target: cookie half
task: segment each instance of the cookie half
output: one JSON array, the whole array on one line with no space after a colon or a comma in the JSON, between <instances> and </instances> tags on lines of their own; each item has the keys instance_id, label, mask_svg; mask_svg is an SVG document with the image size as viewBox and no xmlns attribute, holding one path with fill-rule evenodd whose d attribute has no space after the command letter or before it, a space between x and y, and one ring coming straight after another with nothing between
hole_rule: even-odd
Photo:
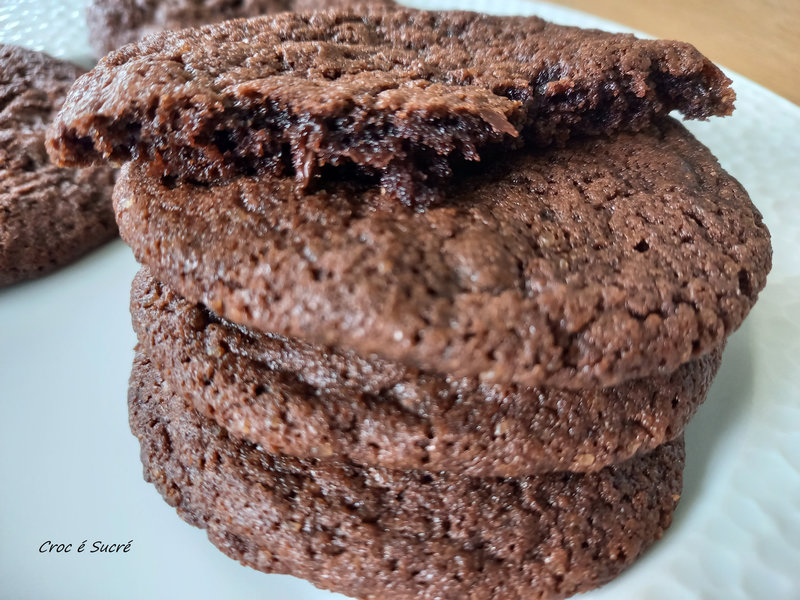
<instances>
[{"instance_id":1,"label":"cookie half","mask_svg":"<svg viewBox=\"0 0 800 600\"><path fill-rule=\"evenodd\" d=\"M476 379L445 377L377 359L368 360L349 352L337 352L274 335L259 334L230 324L199 305L189 303L152 278L146 268L134 280L131 303L133 322L140 346L172 389L191 401L196 410L240 438L247 438L268 452L304 458L332 458L364 465L401 469L442 470L473 476L520 476L549 471L595 471L649 451L679 436L705 396L720 362L719 350L690 362L669 375L635 380L615 387L577 391L482 384Z\"/></svg>"},{"instance_id":2,"label":"cookie half","mask_svg":"<svg viewBox=\"0 0 800 600\"><path fill-rule=\"evenodd\" d=\"M744 189L720 167L713 155L673 119L641 132L573 142L568 148L519 154L463 177L444 203L420 213L386 201L375 187L360 188L352 181L334 183L310 195L291 179L264 176L241 178L222 186L169 185L148 175L146 164L126 165L114 193L121 235L156 278L190 301L202 303L219 315L250 328L382 358L457 377L475 377L486 382L579 389L610 386L630 379L670 374L681 365L718 347L741 323L765 283L771 263L770 235Z\"/></svg>"},{"instance_id":3,"label":"cookie half","mask_svg":"<svg viewBox=\"0 0 800 600\"><path fill-rule=\"evenodd\" d=\"M209 539L231 558L268 573L287 573L310 580L314 585L359 598L434 600L556 599L590 589L611 580L640 555L669 526L681 489L683 441L671 442L644 456L593 474L554 474L518 479L485 480L451 475L371 469L272 456L197 415L186 402L169 390L146 359L139 356L134 363L129 398L131 428L140 441L145 475L186 522L207 529Z\"/></svg>"},{"instance_id":4,"label":"cookie half","mask_svg":"<svg viewBox=\"0 0 800 600\"><path fill-rule=\"evenodd\" d=\"M555 25L534 17L500 17L468 12L433 12L365 5L357 9L268 16L161 34L109 55L75 86L54 128L50 149L61 165L86 165L98 160L126 161L136 157L151 162L151 171L185 180L211 182L253 172L292 176L307 187L317 177L337 177L354 166L377 180L388 195L412 206L424 206L438 197L440 185L450 179L454 165L479 159L492 149L523 144L546 145L580 134L594 135L641 129L656 117L677 109L695 119L731 113L735 96L722 72L691 45Z\"/></svg>"},{"instance_id":5,"label":"cookie half","mask_svg":"<svg viewBox=\"0 0 800 600\"><path fill-rule=\"evenodd\" d=\"M85 168L60 168L51 164L45 149L45 135L50 122L60 108L70 87L83 71L80 67L37 52L14 46L0 44L0 286L43 275L78 258L90 250L114 237L117 231L111 202L114 174L111 167L103 165Z\"/></svg>"}]
</instances>

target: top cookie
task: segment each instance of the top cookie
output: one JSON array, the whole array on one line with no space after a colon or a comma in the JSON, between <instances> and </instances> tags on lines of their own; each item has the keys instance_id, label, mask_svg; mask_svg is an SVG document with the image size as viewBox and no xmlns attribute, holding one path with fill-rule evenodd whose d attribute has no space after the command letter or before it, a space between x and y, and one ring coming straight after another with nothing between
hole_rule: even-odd
<instances>
[{"instance_id":1,"label":"top cookie","mask_svg":"<svg viewBox=\"0 0 800 600\"><path fill-rule=\"evenodd\" d=\"M128 163L114 192L120 234L157 278L188 299L205 304L218 314L255 329L385 358L458 377L479 376L483 381L576 389L613 385L630 378L669 373L691 358L708 352L739 326L765 284L771 261L770 235L744 190L680 124L670 118L641 132L575 141L566 148L533 153L520 152L459 179L444 201L422 212L404 208L371 187L360 188L352 181L330 182L327 188L310 195L289 178L242 177L222 186L167 185L147 174L146 164Z\"/></svg>"},{"instance_id":2,"label":"top cookie","mask_svg":"<svg viewBox=\"0 0 800 600\"><path fill-rule=\"evenodd\" d=\"M111 201L114 173L109 165L101 165L81 169L57 167L50 162L45 149L45 137L48 125L59 109L70 87L83 70L76 65L56 59L42 53L10 45L0 45L0 286L42 275L77 258L94 247L117 235Z\"/></svg>"},{"instance_id":3,"label":"top cookie","mask_svg":"<svg viewBox=\"0 0 800 600\"><path fill-rule=\"evenodd\" d=\"M499 17L467 12L432 12L364 5L358 11L340 10L301 14L285 13L160 34L109 55L75 85L51 133L50 152L61 165L84 165L100 160L125 161L136 158L151 162L151 173L205 182L256 172L294 176L305 186L322 172L357 165L358 171L380 179L382 189L409 205L427 205L458 163L478 160L493 148L519 144L548 145L577 135L641 129L656 117L677 109L693 119L731 113L735 96L721 71L689 44L554 25L535 17Z\"/></svg>"},{"instance_id":4,"label":"top cookie","mask_svg":"<svg viewBox=\"0 0 800 600\"><path fill-rule=\"evenodd\" d=\"M91 0L87 8L87 20L90 32L90 40L99 57L126 44L134 42L150 34L166 30L179 29L214 23L230 19L251 17L290 10L301 10L354 4L354 0Z\"/></svg>"}]
</instances>

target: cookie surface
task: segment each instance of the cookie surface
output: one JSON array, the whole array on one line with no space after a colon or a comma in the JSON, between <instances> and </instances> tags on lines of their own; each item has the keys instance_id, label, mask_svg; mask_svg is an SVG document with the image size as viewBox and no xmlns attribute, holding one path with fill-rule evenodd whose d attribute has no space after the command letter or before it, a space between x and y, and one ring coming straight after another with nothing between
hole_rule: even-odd
<instances>
[{"instance_id":1,"label":"cookie surface","mask_svg":"<svg viewBox=\"0 0 800 600\"><path fill-rule=\"evenodd\" d=\"M146 477L187 522L207 529L210 540L231 557L264 572L287 573L310 580L315 585L356 597L431 600L555 599L598 586L616 576L668 528L681 490L683 442L672 442L647 455L591 475L558 474L520 479L491 480L344 466L270 456L202 418L160 382L153 368L140 355L134 364L129 395L131 429L139 439Z\"/></svg>"},{"instance_id":2,"label":"cookie surface","mask_svg":"<svg viewBox=\"0 0 800 600\"><path fill-rule=\"evenodd\" d=\"M548 471L594 471L648 451L680 435L707 391L720 362L721 351L696 359L669 375L636 380L616 387L575 392L484 384L474 379L449 378L378 360L365 360L352 353L339 353L277 336L262 335L228 324L199 305L189 303L152 278L145 268L134 280L130 306L140 346L172 389L191 400L196 410L237 436L249 439L268 452L306 458L337 458L358 464L399 469L442 470L473 476L521 476Z\"/></svg>"},{"instance_id":3,"label":"cookie surface","mask_svg":"<svg viewBox=\"0 0 800 600\"><path fill-rule=\"evenodd\" d=\"M711 351L739 326L764 285L771 260L770 235L743 188L721 169L714 157L678 123L669 119L645 132L577 142L565 149L520 154L461 179L443 204L419 213L397 205L372 188L360 189L345 181L310 195L288 178L241 178L223 187L165 186L138 163L127 165L115 190L115 203L122 236L154 276L179 294L236 323L321 345L347 349L458 377L477 377L486 382L579 389L609 386L634 378L671 373L681 364Z\"/></svg>"},{"instance_id":4,"label":"cookie surface","mask_svg":"<svg viewBox=\"0 0 800 600\"><path fill-rule=\"evenodd\" d=\"M59 164L82 165L99 160L126 161L137 157L151 162L152 172L188 180L210 182L255 172L294 176L305 186L355 165L365 176L377 178L386 193L408 205L423 206L438 198L440 186L451 177L453 167L498 148L523 144L547 145L576 134L607 134L622 129L639 130L655 117L678 109L691 118L729 114L735 97L723 73L689 44L552 25L535 17L500 17L464 12L433 12L365 5L357 9L298 14L286 13L161 34L107 56L75 86L54 128L50 149Z\"/></svg>"},{"instance_id":5,"label":"cookie surface","mask_svg":"<svg viewBox=\"0 0 800 600\"><path fill-rule=\"evenodd\" d=\"M252 17L289 10L307 10L335 6L343 6L356 3L350 0L91 0L87 8L87 20L90 32L90 40L99 57L126 44L137 41L147 35L157 32L198 26L231 19Z\"/></svg>"},{"instance_id":6,"label":"cookie surface","mask_svg":"<svg viewBox=\"0 0 800 600\"><path fill-rule=\"evenodd\" d=\"M0 286L42 275L72 261L116 235L111 196L114 178L112 169L106 165L81 169L57 167L51 164L45 149L45 136L48 125L61 106L69 88L83 71L80 67L39 53L14 46L0 44Z\"/></svg>"}]
</instances>

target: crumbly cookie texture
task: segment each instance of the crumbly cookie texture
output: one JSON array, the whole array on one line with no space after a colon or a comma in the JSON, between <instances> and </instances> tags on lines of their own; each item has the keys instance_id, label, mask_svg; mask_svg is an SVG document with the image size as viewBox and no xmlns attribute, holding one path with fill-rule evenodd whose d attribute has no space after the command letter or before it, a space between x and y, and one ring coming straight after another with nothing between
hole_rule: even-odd
<instances>
[{"instance_id":1,"label":"crumbly cookie texture","mask_svg":"<svg viewBox=\"0 0 800 600\"><path fill-rule=\"evenodd\" d=\"M357 175L377 181L388 195L410 206L425 206L436 200L456 167L502 148L559 143L574 135L596 135L643 128L655 118L677 109L692 119L731 113L735 96L724 74L690 44L554 25L535 17L501 17L465 12L430 12L363 4L359 8L267 16L160 34L108 55L75 86L51 133L50 152L61 165L85 165L105 159L117 162L139 158L151 163L151 173L193 181L213 182L256 172L293 176L306 188L323 179Z\"/></svg>"},{"instance_id":2,"label":"crumbly cookie texture","mask_svg":"<svg viewBox=\"0 0 800 600\"><path fill-rule=\"evenodd\" d=\"M148 35L166 30L174 30L204 25L237 18L245 18L292 10L305 11L321 8L341 7L363 3L356 0L91 0L88 5L86 15L90 33L90 42L100 57L129 43L135 42ZM382 4L392 4L391 0L384 0ZM370 0L377 3L381 0Z\"/></svg>"},{"instance_id":3,"label":"crumbly cookie texture","mask_svg":"<svg viewBox=\"0 0 800 600\"><path fill-rule=\"evenodd\" d=\"M261 334L227 323L199 305L189 303L150 276L146 268L135 277L130 308L140 345L171 389L189 399L196 410L238 437L246 437L268 452L306 458L337 459L370 466L438 472L443 470L470 476L516 477L548 471L592 472L649 451L679 436L705 395L721 360L719 350L688 363L669 375L639 379L613 387L576 391L483 384L476 379L446 377L382 360L362 358L351 352L337 352L279 336Z\"/></svg>"},{"instance_id":4,"label":"crumbly cookie texture","mask_svg":"<svg viewBox=\"0 0 800 600\"><path fill-rule=\"evenodd\" d=\"M80 67L44 54L15 46L0 44L0 286L40 276L72 261L117 234L111 200L114 176L111 166L103 165L85 168L59 168L51 163L45 149L45 139L48 125L60 108L70 87L83 72Z\"/></svg>"},{"instance_id":5,"label":"crumbly cookie texture","mask_svg":"<svg viewBox=\"0 0 800 600\"><path fill-rule=\"evenodd\" d=\"M485 382L581 389L614 385L635 378L669 374L687 361L716 349L742 322L764 285L771 263L770 235L744 189L720 167L713 155L674 120L663 120L639 133L576 141L566 148L516 154L460 179L443 203L422 212L400 207L373 188L342 181L310 195L291 179L265 176L239 179L222 186L166 185L138 162L125 167L115 191L115 203L122 236L155 277L192 302L199 302L226 319L258 330L379 357L456 377L476 377Z\"/></svg>"},{"instance_id":6,"label":"crumbly cookie texture","mask_svg":"<svg viewBox=\"0 0 800 600\"><path fill-rule=\"evenodd\" d=\"M145 476L188 523L207 529L209 539L229 556L264 572L287 573L310 580L314 585L363 599L385 598L425 600L557 599L604 584L635 560L669 526L680 492L684 457L682 440L663 445L651 453L593 474L553 474L517 479L479 479L453 475L359 467L271 456L199 416L163 383L147 360L139 355L134 365L129 396L131 428L140 441Z\"/></svg>"}]
</instances>

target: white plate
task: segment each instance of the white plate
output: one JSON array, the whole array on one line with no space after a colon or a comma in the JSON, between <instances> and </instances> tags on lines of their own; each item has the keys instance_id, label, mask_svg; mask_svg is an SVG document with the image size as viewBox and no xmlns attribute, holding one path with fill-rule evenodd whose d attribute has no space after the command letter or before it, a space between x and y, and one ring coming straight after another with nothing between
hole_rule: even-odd
<instances>
[{"instance_id":1,"label":"white plate","mask_svg":"<svg viewBox=\"0 0 800 600\"><path fill-rule=\"evenodd\" d=\"M117 241L77 264L42 280L0 291L0 577L0 599L135 599L148 598L341 600L292 577L262 575L222 556L205 538L205 534L183 523L141 476L137 443L128 430L125 396L134 340L127 310L129 283L137 268L128 249ZM800 108L745 79L733 76L738 98L735 117L690 124L692 131L716 153L723 165L746 186L772 232L776 260L766 289L742 329L731 338L721 370L708 399L687 431L687 462L685 490L674 523L664 539L617 581L583 599L641 598L646 600L767 598L773 600L800 599L800 275ZM4 0L0 7L0 39L83 60L89 55L80 1ZM419 6L481 9L508 14L538 14L557 22L619 30L624 28L583 14L547 5L515 1L417 2ZM130 552L112 555L75 551L81 541L132 542ZM39 553L45 541L74 544L68 554Z\"/></svg>"}]
</instances>

